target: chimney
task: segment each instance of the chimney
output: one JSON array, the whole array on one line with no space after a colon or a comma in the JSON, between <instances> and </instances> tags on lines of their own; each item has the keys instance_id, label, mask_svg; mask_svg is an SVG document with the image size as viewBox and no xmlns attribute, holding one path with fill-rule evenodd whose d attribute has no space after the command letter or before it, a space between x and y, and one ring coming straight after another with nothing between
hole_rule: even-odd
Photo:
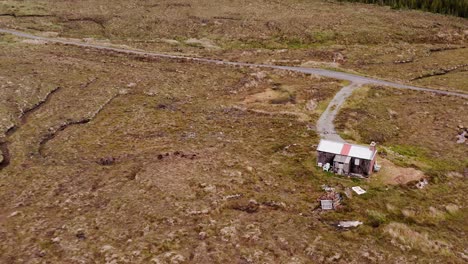
<instances>
[{"instance_id":1,"label":"chimney","mask_svg":"<svg viewBox=\"0 0 468 264\"><path fill-rule=\"evenodd\" d=\"M370 144L369 149L373 152L377 151L376 150L376 144L373 140Z\"/></svg>"}]
</instances>

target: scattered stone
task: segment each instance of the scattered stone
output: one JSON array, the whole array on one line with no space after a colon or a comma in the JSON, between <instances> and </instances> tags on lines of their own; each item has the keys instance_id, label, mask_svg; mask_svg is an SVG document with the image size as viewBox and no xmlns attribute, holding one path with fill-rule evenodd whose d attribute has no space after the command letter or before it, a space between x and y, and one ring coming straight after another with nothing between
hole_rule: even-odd
<instances>
[{"instance_id":1,"label":"scattered stone","mask_svg":"<svg viewBox=\"0 0 468 264\"><path fill-rule=\"evenodd\" d=\"M435 218L442 219L444 218L444 213L436 208L431 206L429 208L430 215Z\"/></svg>"},{"instance_id":2,"label":"scattered stone","mask_svg":"<svg viewBox=\"0 0 468 264\"><path fill-rule=\"evenodd\" d=\"M205 209L201 210L196 210L188 211L187 213L190 215L197 215L208 214L209 212L209 210L208 209Z\"/></svg>"},{"instance_id":3,"label":"scattered stone","mask_svg":"<svg viewBox=\"0 0 468 264\"><path fill-rule=\"evenodd\" d=\"M102 253L110 251L114 249L114 247L110 245L105 245L102 247L101 248L100 252Z\"/></svg>"},{"instance_id":4,"label":"scattered stone","mask_svg":"<svg viewBox=\"0 0 468 264\"><path fill-rule=\"evenodd\" d=\"M446 205L445 208L448 213L452 214L452 215L457 213L458 212L459 212L460 207L458 205L452 204L448 204L450 205Z\"/></svg>"},{"instance_id":5,"label":"scattered stone","mask_svg":"<svg viewBox=\"0 0 468 264\"><path fill-rule=\"evenodd\" d=\"M176 45L180 44L180 42L176 40L172 39L163 39L165 38L161 39L161 42L166 43L172 45Z\"/></svg>"},{"instance_id":6,"label":"scattered stone","mask_svg":"<svg viewBox=\"0 0 468 264\"><path fill-rule=\"evenodd\" d=\"M219 49L219 46L215 45L211 40L207 39L199 39L191 38L185 41L186 44L200 46L207 49Z\"/></svg>"},{"instance_id":7,"label":"scattered stone","mask_svg":"<svg viewBox=\"0 0 468 264\"><path fill-rule=\"evenodd\" d=\"M278 209L282 209L286 208L286 204L284 202L268 201L261 204L263 204L264 205L272 208L273 209L277 210Z\"/></svg>"},{"instance_id":8,"label":"scattered stone","mask_svg":"<svg viewBox=\"0 0 468 264\"><path fill-rule=\"evenodd\" d=\"M192 139L196 138L196 133L194 132L187 132L189 133L185 133L184 136L185 138Z\"/></svg>"},{"instance_id":9,"label":"scattered stone","mask_svg":"<svg viewBox=\"0 0 468 264\"><path fill-rule=\"evenodd\" d=\"M116 160L114 157L102 157L104 158L100 158L97 163L104 166L109 166L115 164Z\"/></svg>"},{"instance_id":10,"label":"scattered stone","mask_svg":"<svg viewBox=\"0 0 468 264\"><path fill-rule=\"evenodd\" d=\"M85 233L83 229L78 229L75 235L78 239L82 240L86 239L86 237Z\"/></svg>"},{"instance_id":11,"label":"scattered stone","mask_svg":"<svg viewBox=\"0 0 468 264\"><path fill-rule=\"evenodd\" d=\"M395 111L391 109L387 109L388 112L391 118L396 118L398 115L399 114Z\"/></svg>"},{"instance_id":12,"label":"scattered stone","mask_svg":"<svg viewBox=\"0 0 468 264\"><path fill-rule=\"evenodd\" d=\"M205 192L212 193L216 191L216 186L214 185L208 185L204 187L203 188L203 189Z\"/></svg>"},{"instance_id":13,"label":"scattered stone","mask_svg":"<svg viewBox=\"0 0 468 264\"><path fill-rule=\"evenodd\" d=\"M335 188L329 187L331 186L323 185L321 186L324 191L330 192L335 191Z\"/></svg>"},{"instance_id":14,"label":"scattered stone","mask_svg":"<svg viewBox=\"0 0 468 264\"><path fill-rule=\"evenodd\" d=\"M334 262L338 261L341 257L341 254L339 253L335 253L333 256L328 258L329 263L330 262Z\"/></svg>"},{"instance_id":15,"label":"scattered stone","mask_svg":"<svg viewBox=\"0 0 468 264\"><path fill-rule=\"evenodd\" d=\"M54 237L56 238L52 238L51 241L55 243L59 243L61 240L61 238L59 237Z\"/></svg>"},{"instance_id":16,"label":"scattered stone","mask_svg":"<svg viewBox=\"0 0 468 264\"><path fill-rule=\"evenodd\" d=\"M260 226L258 226L254 224L250 224L246 226L247 231L246 229L245 233L241 237L249 241L259 241L262 233L259 227Z\"/></svg>"},{"instance_id":17,"label":"scattered stone","mask_svg":"<svg viewBox=\"0 0 468 264\"><path fill-rule=\"evenodd\" d=\"M207 238L207 233L205 232L201 232L198 234L198 238L201 240L203 240Z\"/></svg>"},{"instance_id":18,"label":"scattered stone","mask_svg":"<svg viewBox=\"0 0 468 264\"><path fill-rule=\"evenodd\" d=\"M236 199L239 198L243 196L242 194L235 194L233 195L228 195L223 197L223 201L224 200Z\"/></svg>"},{"instance_id":19,"label":"scattered stone","mask_svg":"<svg viewBox=\"0 0 468 264\"><path fill-rule=\"evenodd\" d=\"M342 63L346 61L345 57L342 53L338 52L335 52L333 55L333 62L335 62Z\"/></svg>"},{"instance_id":20,"label":"scattered stone","mask_svg":"<svg viewBox=\"0 0 468 264\"><path fill-rule=\"evenodd\" d=\"M250 200L247 205L243 204L245 205L240 204L236 204L232 206L233 209L243 211L249 213L254 213L258 211L260 207L260 206L258 202L254 200Z\"/></svg>"},{"instance_id":21,"label":"scattered stone","mask_svg":"<svg viewBox=\"0 0 468 264\"><path fill-rule=\"evenodd\" d=\"M128 89L129 88L132 88L136 86L137 84L132 82L132 83L127 84Z\"/></svg>"},{"instance_id":22,"label":"scattered stone","mask_svg":"<svg viewBox=\"0 0 468 264\"><path fill-rule=\"evenodd\" d=\"M261 80L267 77L267 76L266 72L262 71L261 71L259 72L258 72L250 74L250 75L255 77L256 79Z\"/></svg>"},{"instance_id":23,"label":"scattered stone","mask_svg":"<svg viewBox=\"0 0 468 264\"><path fill-rule=\"evenodd\" d=\"M173 256L170 259L170 263L173 264L177 264L185 262L185 257L181 256L183 255L177 254Z\"/></svg>"},{"instance_id":24,"label":"scattered stone","mask_svg":"<svg viewBox=\"0 0 468 264\"><path fill-rule=\"evenodd\" d=\"M313 100L309 100L306 105L306 109L309 111L314 111L317 107L318 104L317 101L312 99Z\"/></svg>"},{"instance_id":25,"label":"scattered stone","mask_svg":"<svg viewBox=\"0 0 468 264\"><path fill-rule=\"evenodd\" d=\"M11 213L8 217L11 218L9 217L14 217L21 214L21 212L19 211L15 211Z\"/></svg>"},{"instance_id":26,"label":"scattered stone","mask_svg":"<svg viewBox=\"0 0 468 264\"><path fill-rule=\"evenodd\" d=\"M237 237L237 229L233 226L226 226L220 230L221 238L223 241L228 242L232 240Z\"/></svg>"}]
</instances>

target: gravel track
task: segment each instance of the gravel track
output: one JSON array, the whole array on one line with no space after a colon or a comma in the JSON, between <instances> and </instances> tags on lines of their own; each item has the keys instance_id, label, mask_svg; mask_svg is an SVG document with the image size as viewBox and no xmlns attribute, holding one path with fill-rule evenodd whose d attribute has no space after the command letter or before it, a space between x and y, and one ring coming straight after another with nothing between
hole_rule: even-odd
<instances>
[{"instance_id":1,"label":"gravel track","mask_svg":"<svg viewBox=\"0 0 468 264\"><path fill-rule=\"evenodd\" d=\"M136 55L154 57L183 60L224 65L265 68L286 70L327 77L342 80L348 81L352 84L342 88L335 96L317 122L317 132L324 138L339 141L344 141L336 132L334 126L334 121L339 109L356 88L362 85L380 85L400 89L405 89L451 96L456 96L468 99L468 94L464 93L448 91L419 87L362 76L354 74L330 70L326 69L289 66L269 65L265 64L256 64L240 62L233 62L220 60L165 54L125 48L120 48L65 39L43 37L20 31L8 29L0 29L0 33L9 34L24 38L62 44L108 51L132 55Z\"/></svg>"}]
</instances>

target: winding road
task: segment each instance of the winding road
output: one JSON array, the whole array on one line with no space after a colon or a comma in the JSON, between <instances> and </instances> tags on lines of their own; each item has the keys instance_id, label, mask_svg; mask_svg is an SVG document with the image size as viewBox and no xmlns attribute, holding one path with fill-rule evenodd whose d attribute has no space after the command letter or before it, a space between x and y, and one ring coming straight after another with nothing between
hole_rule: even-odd
<instances>
[{"instance_id":1,"label":"winding road","mask_svg":"<svg viewBox=\"0 0 468 264\"><path fill-rule=\"evenodd\" d=\"M191 61L224 65L277 69L286 70L308 74L317 75L342 80L348 81L352 84L342 88L335 96L317 122L317 131L322 138L338 141L344 141L336 132L334 126L334 121L339 109L342 105L355 89L362 85L379 85L402 89L413 90L438 94L468 98L468 94L464 93L448 91L419 87L362 76L354 74L335 71L326 69L289 66L285 66L226 61L213 59L164 54L126 48L120 48L71 40L56 38L43 37L20 31L9 29L0 29L0 33L10 34L18 37L48 42L81 47L115 52L124 54L174 59L181 59Z\"/></svg>"}]
</instances>

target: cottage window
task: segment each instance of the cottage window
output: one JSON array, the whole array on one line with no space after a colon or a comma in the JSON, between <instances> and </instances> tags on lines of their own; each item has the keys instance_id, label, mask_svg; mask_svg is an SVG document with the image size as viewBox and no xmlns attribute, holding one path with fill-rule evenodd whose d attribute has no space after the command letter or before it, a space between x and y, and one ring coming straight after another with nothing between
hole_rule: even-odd
<instances>
[{"instance_id":1,"label":"cottage window","mask_svg":"<svg viewBox=\"0 0 468 264\"><path fill-rule=\"evenodd\" d=\"M355 166L359 166L360 164L360 159L355 159L354 164Z\"/></svg>"}]
</instances>

